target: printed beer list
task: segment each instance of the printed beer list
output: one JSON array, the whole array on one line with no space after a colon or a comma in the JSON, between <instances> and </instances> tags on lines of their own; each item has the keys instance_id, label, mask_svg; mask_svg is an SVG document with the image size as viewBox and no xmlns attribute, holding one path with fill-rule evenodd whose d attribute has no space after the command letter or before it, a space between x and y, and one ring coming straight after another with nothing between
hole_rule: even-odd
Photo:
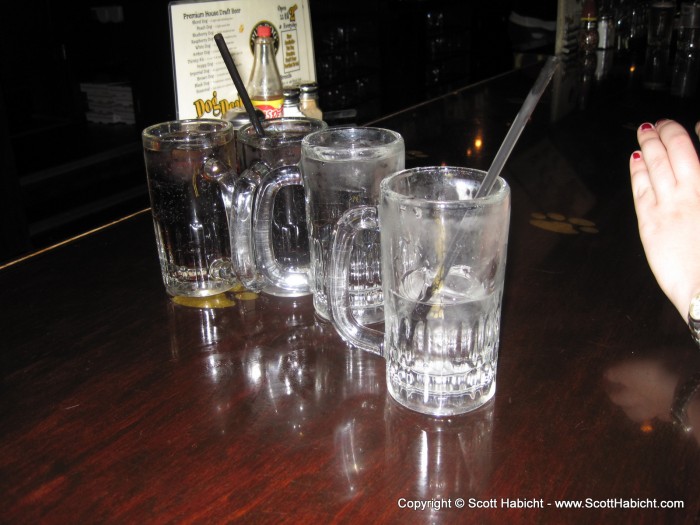
<instances>
[{"instance_id":1,"label":"printed beer list","mask_svg":"<svg viewBox=\"0 0 700 525\"><path fill-rule=\"evenodd\" d=\"M316 77L308 0L271 1L267 0L229 0L205 2L173 2L169 3L171 39L177 118L221 118L233 105L241 105L235 88L214 40L214 35L219 33L223 35L243 82L247 82L253 63L253 41L258 25L269 25L277 48L276 60L284 85L299 81L315 81Z\"/></svg>"}]
</instances>

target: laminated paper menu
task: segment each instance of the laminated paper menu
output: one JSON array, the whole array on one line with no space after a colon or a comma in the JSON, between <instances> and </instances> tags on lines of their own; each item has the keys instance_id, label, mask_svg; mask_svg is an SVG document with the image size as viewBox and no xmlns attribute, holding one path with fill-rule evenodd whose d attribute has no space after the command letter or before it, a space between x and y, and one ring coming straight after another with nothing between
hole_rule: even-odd
<instances>
[{"instance_id":1,"label":"laminated paper menu","mask_svg":"<svg viewBox=\"0 0 700 525\"><path fill-rule=\"evenodd\" d=\"M226 0L228 1L170 2L169 9L177 118L221 118L230 107L242 105L232 81L214 40L214 34L222 33L243 81L246 84L253 64L253 43L258 25L270 25L276 45L276 61L284 84L300 81L315 81L316 77L308 0Z\"/></svg>"}]
</instances>

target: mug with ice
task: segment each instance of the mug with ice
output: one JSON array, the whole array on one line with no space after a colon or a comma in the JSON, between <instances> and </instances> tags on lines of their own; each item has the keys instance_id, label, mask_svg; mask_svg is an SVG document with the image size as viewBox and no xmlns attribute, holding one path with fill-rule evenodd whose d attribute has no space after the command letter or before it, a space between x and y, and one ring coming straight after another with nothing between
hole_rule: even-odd
<instances>
[{"instance_id":1,"label":"mug with ice","mask_svg":"<svg viewBox=\"0 0 700 525\"><path fill-rule=\"evenodd\" d=\"M390 395L406 407L432 415L451 415L471 411L486 403L495 393L501 309L510 214L510 188L500 177L486 196L475 196L485 177L485 172L461 167L428 167L409 169L393 174L381 181L379 206L359 206L348 210L339 221L332 251L329 296L333 322L342 337L357 347L383 355L387 361L387 384ZM379 229L385 329L382 333L359 324L353 315L351 300L352 288L348 275L354 238L366 229Z\"/></svg>"}]
</instances>

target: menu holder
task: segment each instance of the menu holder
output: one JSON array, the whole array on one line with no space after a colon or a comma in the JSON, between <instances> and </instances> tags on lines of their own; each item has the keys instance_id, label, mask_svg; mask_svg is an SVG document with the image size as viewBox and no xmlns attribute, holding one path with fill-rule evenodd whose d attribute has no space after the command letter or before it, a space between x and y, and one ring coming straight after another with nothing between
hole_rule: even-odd
<instances>
[{"instance_id":1,"label":"menu holder","mask_svg":"<svg viewBox=\"0 0 700 525\"><path fill-rule=\"evenodd\" d=\"M222 34L244 82L248 79L253 63L253 45L257 27L264 25L270 26L275 43L277 65L284 84L293 84L299 82L316 81L316 76L310 14L308 0L228 0L224 1L175 1L168 4L177 119L198 118L221 118L230 108L243 105L214 40L214 34Z\"/></svg>"}]
</instances>

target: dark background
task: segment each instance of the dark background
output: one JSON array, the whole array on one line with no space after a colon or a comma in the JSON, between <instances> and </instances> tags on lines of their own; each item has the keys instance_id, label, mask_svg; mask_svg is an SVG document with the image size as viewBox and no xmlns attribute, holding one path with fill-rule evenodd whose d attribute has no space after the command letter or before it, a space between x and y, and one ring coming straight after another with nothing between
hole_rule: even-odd
<instances>
[{"instance_id":1,"label":"dark background","mask_svg":"<svg viewBox=\"0 0 700 525\"><path fill-rule=\"evenodd\" d=\"M0 35L0 131L2 138L0 201L3 229L0 263L60 241L148 206L140 137L141 130L148 125L175 118L175 108L167 1L119 2L39 0L30 4L12 2L3 8L4 28ZM464 85L511 69L513 61L507 34L508 1L497 0L484 3L441 0L410 1L388 0L341 2L310 0L310 6L321 107L328 116L361 124ZM79 86L83 83L125 82L133 91L135 124L98 124L86 120L87 101ZM121 7L123 21L101 23L96 16L98 8Z\"/></svg>"}]
</instances>

